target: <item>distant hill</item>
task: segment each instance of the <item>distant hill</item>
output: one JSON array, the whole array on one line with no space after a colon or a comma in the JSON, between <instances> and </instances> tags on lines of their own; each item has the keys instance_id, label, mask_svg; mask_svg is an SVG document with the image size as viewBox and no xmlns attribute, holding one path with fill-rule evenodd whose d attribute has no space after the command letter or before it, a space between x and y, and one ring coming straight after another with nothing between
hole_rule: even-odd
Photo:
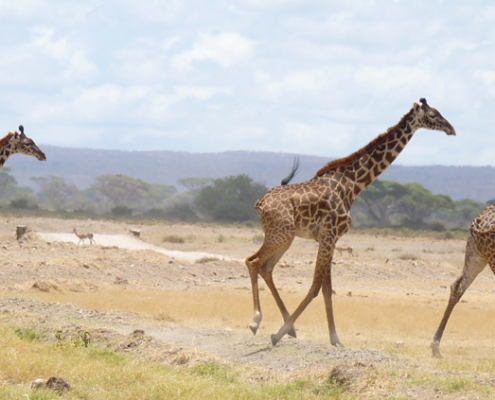
<instances>
[{"instance_id":1,"label":"distant hill","mask_svg":"<svg viewBox=\"0 0 495 400\"><path fill-rule=\"evenodd\" d=\"M87 188L98 175L120 173L149 182L176 186L180 190L184 190L178 180L182 178L195 177L221 178L231 175L246 174L256 181L271 187L277 185L291 170L294 154L267 152L232 151L217 153L195 153L164 151L129 151L82 149L43 146L48 162L40 162L30 157L15 155L6 164L20 185L35 187L30 179L34 176L59 176L81 189ZM393 165L379 178L397 181L402 183L419 182L435 194L446 194L454 199L469 198L484 202L495 197L495 167L447 166L409 166ZM299 155L303 166L293 182L303 181L312 177L317 170L332 158Z\"/></svg>"}]
</instances>

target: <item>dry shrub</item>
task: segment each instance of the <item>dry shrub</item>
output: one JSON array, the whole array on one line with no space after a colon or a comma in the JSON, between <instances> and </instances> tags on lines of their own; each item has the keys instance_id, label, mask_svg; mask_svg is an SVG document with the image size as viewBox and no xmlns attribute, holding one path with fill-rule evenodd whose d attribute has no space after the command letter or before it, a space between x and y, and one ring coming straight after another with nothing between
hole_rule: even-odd
<instances>
[{"instance_id":1,"label":"dry shrub","mask_svg":"<svg viewBox=\"0 0 495 400\"><path fill-rule=\"evenodd\" d=\"M59 287L55 284L50 282L44 281L36 280L31 287L42 292L46 292L47 293L51 291L51 290L55 290L58 291Z\"/></svg>"}]
</instances>

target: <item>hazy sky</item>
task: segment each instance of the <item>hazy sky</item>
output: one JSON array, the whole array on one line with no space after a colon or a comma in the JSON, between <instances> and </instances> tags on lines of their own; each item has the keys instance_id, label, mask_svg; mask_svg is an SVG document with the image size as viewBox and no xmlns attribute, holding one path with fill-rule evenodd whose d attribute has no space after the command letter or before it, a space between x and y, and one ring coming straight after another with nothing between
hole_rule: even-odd
<instances>
[{"instance_id":1,"label":"hazy sky","mask_svg":"<svg viewBox=\"0 0 495 400\"><path fill-rule=\"evenodd\" d=\"M491 1L429 1L239 0L0 0L0 132L16 129L21 122L29 135L40 145L133 150L173 150L203 152L234 150L275 151L337 157L348 155L397 122L422 96L455 126L458 137L447 137L444 133L420 130L396 162L400 164L495 165L495 4Z\"/></svg>"}]
</instances>

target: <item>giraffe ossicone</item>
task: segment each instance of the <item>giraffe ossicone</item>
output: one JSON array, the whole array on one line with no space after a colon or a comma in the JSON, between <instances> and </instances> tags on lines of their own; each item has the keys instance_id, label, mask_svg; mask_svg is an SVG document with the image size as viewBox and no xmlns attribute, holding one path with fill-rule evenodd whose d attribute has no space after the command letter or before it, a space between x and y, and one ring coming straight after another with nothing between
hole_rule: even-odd
<instances>
[{"instance_id":1,"label":"giraffe ossicone","mask_svg":"<svg viewBox=\"0 0 495 400\"><path fill-rule=\"evenodd\" d=\"M47 156L40 150L33 140L25 135L24 128L21 124L19 127L19 132L13 132L9 131L7 135L0 140L0 168L2 167L10 156L14 154L21 154L34 157L41 161L45 161Z\"/></svg>"},{"instance_id":2,"label":"giraffe ossicone","mask_svg":"<svg viewBox=\"0 0 495 400\"><path fill-rule=\"evenodd\" d=\"M404 115L398 123L360 149L346 157L331 161L317 171L313 178L303 183L281 185L271 189L266 195L256 202L255 207L260 213L261 224L265 234L265 239L259 250L246 259L251 281L254 309L254 315L249 327L255 335L262 319L258 285L258 276L262 277L272 294L282 315L284 323L278 332L271 337L273 346L286 334L296 337L294 323L312 300L322 289L325 305L331 345L341 345L335 327L332 302L331 264L336 243L347 231L351 223L350 209L358 194L376 179L395 159L403 149L416 131L421 128L443 131L448 135L455 135L455 129L435 108L428 106L426 99L420 99L420 104L414 103L410 111ZM272 277L273 270L278 261L289 248L296 236L313 239L319 243L319 247L312 284L307 294L293 313L289 313L277 290Z\"/></svg>"}]
</instances>

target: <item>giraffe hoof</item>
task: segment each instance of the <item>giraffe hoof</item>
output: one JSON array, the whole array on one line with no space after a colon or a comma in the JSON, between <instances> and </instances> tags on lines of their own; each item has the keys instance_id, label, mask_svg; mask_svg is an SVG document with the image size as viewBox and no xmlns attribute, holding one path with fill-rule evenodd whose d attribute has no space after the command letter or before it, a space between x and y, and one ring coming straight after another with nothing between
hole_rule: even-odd
<instances>
[{"instance_id":1,"label":"giraffe hoof","mask_svg":"<svg viewBox=\"0 0 495 400\"><path fill-rule=\"evenodd\" d=\"M432 342L430 345L430 347L432 351L432 356L435 358L439 358L439 359L443 358L439 350L439 344L435 342Z\"/></svg>"},{"instance_id":2,"label":"giraffe hoof","mask_svg":"<svg viewBox=\"0 0 495 400\"><path fill-rule=\"evenodd\" d=\"M258 329L258 325L254 323L251 323L250 325L249 323L249 327L253 334L254 335L256 335Z\"/></svg>"},{"instance_id":3,"label":"giraffe hoof","mask_svg":"<svg viewBox=\"0 0 495 400\"><path fill-rule=\"evenodd\" d=\"M296 332L294 328L292 329L288 332L288 335L294 338L297 338Z\"/></svg>"},{"instance_id":4,"label":"giraffe hoof","mask_svg":"<svg viewBox=\"0 0 495 400\"><path fill-rule=\"evenodd\" d=\"M271 337L272 345L275 346L276 346L277 342L278 344L279 338L278 340L275 334L272 334Z\"/></svg>"}]
</instances>

